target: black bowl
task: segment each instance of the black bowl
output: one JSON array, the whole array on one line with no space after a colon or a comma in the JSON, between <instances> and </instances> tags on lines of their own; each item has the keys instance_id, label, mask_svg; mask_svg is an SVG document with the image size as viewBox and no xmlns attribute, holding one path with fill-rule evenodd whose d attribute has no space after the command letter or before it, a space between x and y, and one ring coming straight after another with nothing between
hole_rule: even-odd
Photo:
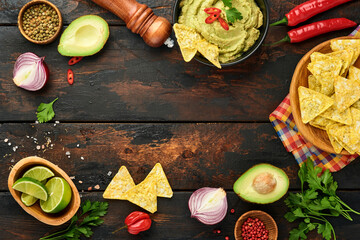
<instances>
[{"instance_id":1,"label":"black bowl","mask_svg":"<svg viewBox=\"0 0 360 240\"><path fill-rule=\"evenodd\" d=\"M270 18L269 15L269 8L267 0L255 0L255 1L259 7L263 14L263 21L264 21L263 25L259 28L260 32L260 36L259 37L255 43L249 50L245 52L238 58L231 62L223 63L221 63L221 66L224 67L231 66L239 63L244 61L252 55L261 45L265 38L268 31ZM176 0L175 4L173 8L173 22L174 24L178 22L178 18L181 10L179 6L179 5L182 0ZM201 55L197 54L194 58L199 62L209 66L214 66L214 65Z\"/></svg>"}]
</instances>

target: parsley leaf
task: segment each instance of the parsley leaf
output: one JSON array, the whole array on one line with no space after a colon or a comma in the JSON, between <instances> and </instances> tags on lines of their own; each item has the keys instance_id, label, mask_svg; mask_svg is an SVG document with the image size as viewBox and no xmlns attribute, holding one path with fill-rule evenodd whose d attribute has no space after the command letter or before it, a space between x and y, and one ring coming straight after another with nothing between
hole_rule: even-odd
<instances>
[{"instance_id":1,"label":"parsley leaf","mask_svg":"<svg viewBox=\"0 0 360 240\"><path fill-rule=\"evenodd\" d=\"M241 13L235 8L234 7L230 7L230 9L226 9L225 11L227 20L228 22L233 23L237 20L241 20L243 18Z\"/></svg>"},{"instance_id":2,"label":"parsley leaf","mask_svg":"<svg viewBox=\"0 0 360 240\"><path fill-rule=\"evenodd\" d=\"M226 7L232 8L232 0L222 0L222 1Z\"/></svg>"},{"instance_id":3,"label":"parsley leaf","mask_svg":"<svg viewBox=\"0 0 360 240\"><path fill-rule=\"evenodd\" d=\"M91 227L100 225L105 221L99 217L106 215L108 208L108 202L97 202L99 201L92 202L87 200L81 204L81 209L77 213L71 220L70 225L66 229L44 237L39 240L51 240L64 239L79 240L82 235L88 238L92 236L93 232Z\"/></svg>"},{"instance_id":4,"label":"parsley leaf","mask_svg":"<svg viewBox=\"0 0 360 240\"><path fill-rule=\"evenodd\" d=\"M38 106L37 111L37 118L39 123L47 122L51 120L55 115L54 111L53 110L53 106L54 102L58 100L58 98L56 98L56 99L49 103L42 103Z\"/></svg>"}]
</instances>

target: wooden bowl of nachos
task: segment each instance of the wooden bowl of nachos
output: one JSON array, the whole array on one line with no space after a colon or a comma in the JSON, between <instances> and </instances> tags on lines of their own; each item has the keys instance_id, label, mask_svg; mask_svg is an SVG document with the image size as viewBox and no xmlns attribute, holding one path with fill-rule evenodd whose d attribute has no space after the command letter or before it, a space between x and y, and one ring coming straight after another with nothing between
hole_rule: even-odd
<instances>
[{"instance_id":1,"label":"wooden bowl of nachos","mask_svg":"<svg viewBox=\"0 0 360 240\"><path fill-rule=\"evenodd\" d=\"M298 64L293 75L290 90L290 102L294 119L298 130L305 139L315 146L327 152L348 155L359 153L360 143L359 145L360 138L355 123L360 124L360 119L356 116L360 116L360 62L359 58L360 50L360 38L347 36L329 40L318 45L305 54Z\"/></svg>"}]
</instances>

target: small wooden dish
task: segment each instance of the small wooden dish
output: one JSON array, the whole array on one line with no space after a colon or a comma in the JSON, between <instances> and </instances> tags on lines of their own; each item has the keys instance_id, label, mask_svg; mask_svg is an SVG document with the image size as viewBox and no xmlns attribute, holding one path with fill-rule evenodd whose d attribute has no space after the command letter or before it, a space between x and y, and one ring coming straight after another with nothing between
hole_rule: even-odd
<instances>
[{"instance_id":1,"label":"small wooden dish","mask_svg":"<svg viewBox=\"0 0 360 240\"><path fill-rule=\"evenodd\" d=\"M234 231L235 239L238 240L243 240L242 235L241 237L242 231L241 229L243 224L249 217L253 218L257 218L263 222L267 231L269 231L269 240L277 240L278 236L278 230L277 225L275 221L270 215L265 212L258 210L253 210L245 213L237 220Z\"/></svg>"},{"instance_id":2,"label":"small wooden dish","mask_svg":"<svg viewBox=\"0 0 360 240\"><path fill-rule=\"evenodd\" d=\"M36 44L42 44L40 45L48 44L52 42L57 38L61 31L63 23L62 17L60 12L58 8L52 3L48 1L44 0L33 0L24 5L21 9L18 15L18 27L22 35L29 41ZM58 28L54 35L50 38L46 40L42 41L37 41L33 39L30 38L25 32L23 28L23 16L26 10L31 6L38 4L46 4L52 7L56 12L59 18L59 23Z\"/></svg>"},{"instance_id":3,"label":"small wooden dish","mask_svg":"<svg viewBox=\"0 0 360 240\"><path fill-rule=\"evenodd\" d=\"M22 159L12 168L8 180L8 187L13 197L24 210L31 215L40 221L46 224L56 226L63 224L72 218L76 213L80 206L80 196L76 187L74 183L64 171L54 164L42 158L33 156ZM38 202L33 205L29 207L25 206L22 202L20 198L21 196L21 192L14 190L12 187L14 183L17 179L21 178L25 171L35 166L44 166L49 168L56 176L64 178L69 184L72 190L72 196L71 200L69 204L65 209L58 213L54 214L49 214L42 211Z\"/></svg>"},{"instance_id":4,"label":"small wooden dish","mask_svg":"<svg viewBox=\"0 0 360 240\"><path fill-rule=\"evenodd\" d=\"M308 87L308 77L310 73L307 68L307 66L310 62L310 55L314 52L328 53L332 51L330 47L330 41L335 39L331 39L318 45L305 54L298 64L293 75L290 87L290 103L293 116L297 127L299 131L304 138L315 146L327 152L332 153L336 153L329 139L327 134L324 130L314 127L309 124L305 124L302 122L299 101L298 90L299 86ZM335 38L337 39L359 39L356 37L351 37L347 36L345 37ZM347 150L342 150L341 155L351 155ZM359 68L360 66L360 61L358 61L353 65Z\"/></svg>"}]
</instances>

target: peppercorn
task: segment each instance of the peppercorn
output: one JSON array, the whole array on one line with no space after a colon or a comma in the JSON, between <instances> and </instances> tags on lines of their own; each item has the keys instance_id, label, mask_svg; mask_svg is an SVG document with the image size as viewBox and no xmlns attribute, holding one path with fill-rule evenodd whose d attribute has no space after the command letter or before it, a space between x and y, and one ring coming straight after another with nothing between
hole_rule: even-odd
<instances>
[{"instance_id":1,"label":"peppercorn","mask_svg":"<svg viewBox=\"0 0 360 240\"><path fill-rule=\"evenodd\" d=\"M267 231L263 222L257 218L253 219L252 218L248 218L243 224L241 228L242 235L241 233L241 235L244 240L268 240L269 238L269 234L268 229Z\"/></svg>"},{"instance_id":2,"label":"peppercorn","mask_svg":"<svg viewBox=\"0 0 360 240\"><path fill-rule=\"evenodd\" d=\"M32 39L38 41L44 41L51 38L55 33L59 26L59 17L55 10L50 5L46 4L35 4L26 9L23 16L23 20L22 27L26 35Z\"/></svg>"}]
</instances>

